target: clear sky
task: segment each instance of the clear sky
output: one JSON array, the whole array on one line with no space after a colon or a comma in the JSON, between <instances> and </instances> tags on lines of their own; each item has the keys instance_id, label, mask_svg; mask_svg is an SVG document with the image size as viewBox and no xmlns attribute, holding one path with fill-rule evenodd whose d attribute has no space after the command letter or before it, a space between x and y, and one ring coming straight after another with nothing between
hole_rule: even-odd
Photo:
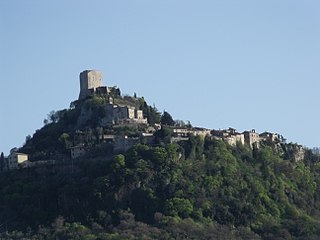
<instances>
[{"instance_id":1,"label":"clear sky","mask_svg":"<svg viewBox=\"0 0 320 240\"><path fill-rule=\"evenodd\" d=\"M12 147L21 147L27 137L43 126L43 120L51 110L57 110L69 107L69 103L77 98L79 93L79 73L86 69L97 69L104 73L104 84L110 86L117 85L125 94L137 93L160 110L168 110L175 119L190 120L193 125L217 129L233 127L241 131L254 128L259 132L268 131L281 133L290 141L311 147L320 146L320 114L319 110L320 96L320 0L270 0L266 1L248 0L113 0L54 0L0 0L0 87L0 150L7 154Z\"/></svg>"}]
</instances>

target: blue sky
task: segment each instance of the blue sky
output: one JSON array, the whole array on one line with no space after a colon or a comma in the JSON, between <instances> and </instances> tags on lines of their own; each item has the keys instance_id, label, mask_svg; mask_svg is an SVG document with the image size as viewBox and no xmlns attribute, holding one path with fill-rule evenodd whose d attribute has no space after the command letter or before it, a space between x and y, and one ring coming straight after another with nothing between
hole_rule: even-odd
<instances>
[{"instance_id":1,"label":"blue sky","mask_svg":"<svg viewBox=\"0 0 320 240\"><path fill-rule=\"evenodd\" d=\"M104 85L118 85L124 93L131 94L135 92L162 111L167 110L177 119L190 120L194 125L211 128L226 128L231 126L241 131L254 128L259 132L266 130L283 134L289 140L309 147L320 146L319 104L320 74L320 2L316 0L270 0L266 1L246 0L161 0L157 1L143 0L120 0L116 1L102 0L57 0L53 1L31 0L1 0L0 5L0 68L1 72L0 111L0 150L7 154L12 147L22 146L27 135L42 127L43 120L50 111L67 108L70 102L77 99L79 91L78 73L86 69L98 69L104 73Z\"/></svg>"}]
</instances>

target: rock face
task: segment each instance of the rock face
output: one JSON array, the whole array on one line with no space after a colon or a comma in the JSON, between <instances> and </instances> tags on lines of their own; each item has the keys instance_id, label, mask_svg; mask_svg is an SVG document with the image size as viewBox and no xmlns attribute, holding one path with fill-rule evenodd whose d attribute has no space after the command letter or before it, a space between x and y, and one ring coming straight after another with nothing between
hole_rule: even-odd
<instances>
[{"instance_id":1,"label":"rock face","mask_svg":"<svg viewBox=\"0 0 320 240\"><path fill-rule=\"evenodd\" d=\"M291 143L285 144L287 143L272 143L268 142L270 143L266 146L270 146L275 154L276 154L283 157L283 159L288 160L290 160L296 162L303 161L305 157L305 153L306 151L302 145L295 144Z\"/></svg>"},{"instance_id":2,"label":"rock face","mask_svg":"<svg viewBox=\"0 0 320 240\"><path fill-rule=\"evenodd\" d=\"M298 162L304 160L305 156L305 150L303 147L303 146L296 144L290 144L292 143L283 145L284 154L284 158L287 159L293 160L294 162Z\"/></svg>"},{"instance_id":3,"label":"rock face","mask_svg":"<svg viewBox=\"0 0 320 240\"><path fill-rule=\"evenodd\" d=\"M304 160L305 155L305 151L303 147L301 145L297 145L294 151L293 158L295 162L298 162Z\"/></svg>"}]
</instances>

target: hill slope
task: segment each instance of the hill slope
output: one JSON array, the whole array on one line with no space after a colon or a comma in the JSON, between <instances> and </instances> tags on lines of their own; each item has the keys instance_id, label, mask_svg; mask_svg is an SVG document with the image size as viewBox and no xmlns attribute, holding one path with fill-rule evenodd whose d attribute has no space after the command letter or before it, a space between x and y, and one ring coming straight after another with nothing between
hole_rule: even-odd
<instances>
[{"instance_id":1,"label":"hill slope","mask_svg":"<svg viewBox=\"0 0 320 240\"><path fill-rule=\"evenodd\" d=\"M178 144L163 144L153 147L145 145L136 145L123 155L117 155L111 160L102 154L99 159L84 159L69 165L51 166L6 173L0 177L0 213L1 231L18 229L25 232L28 226L35 230L28 233L11 232L2 234L0 238L9 238L15 236L32 236L36 239L108 239L269 239L316 239L320 234L320 165L318 157L307 150L304 161L296 162L284 158L267 146L263 146L259 149L254 149L244 146L231 147L220 141L207 138L191 137L188 141Z\"/></svg>"},{"instance_id":2,"label":"hill slope","mask_svg":"<svg viewBox=\"0 0 320 240\"><path fill-rule=\"evenodd\" d=\"M268 141L260 142L260 148L239 144L232 146L210 136L205 137L195 136L182 137L183 141L172 143L172 128L167 126L175 123L170 114L165 111L161 117L157 109L148 105L143 98L121 96L119 89L110 95L95 95L84 100L72 102L70 108L49 114L44 127L37 131L32 137L28 137L26 143L19 151L29 154L32 161L54 160L30 169L23 169L0 173L0 239L7 239L317 239L320 234L320 158L308 150L294 144ZM110 109L126 106L143 112L143 118L147 119L149 124L117 125L110 117ZM114 150L115 141L107 142L100 140L107 136L134 136L140 143L147 142L141 136L150 132L154 133L153 141L148 144L137 144L121 154L117 154ZM87 147L87 154L80 158L70 159L70 148L78 145ZM163 129L156 131L156 125L161 122ZM191 130L191 123L184 126Z\"/></svg>"}]
</instances>

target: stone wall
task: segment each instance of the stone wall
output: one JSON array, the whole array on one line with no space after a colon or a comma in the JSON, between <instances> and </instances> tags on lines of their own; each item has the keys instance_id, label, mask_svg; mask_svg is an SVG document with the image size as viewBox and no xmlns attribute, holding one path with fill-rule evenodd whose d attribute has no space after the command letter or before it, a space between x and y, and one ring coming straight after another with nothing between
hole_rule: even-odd
<instances>
[{"instance_id":1,"label":"stone wall","mask_svg":"<svg viewBox=\"0 0 320 240\"><path fill-rule=\"evenodd\" d=\"M102 86L102 74L100 71L90 70L86 70L80 73L80 91L79 100L84 99L87 97L89 88L90 89L93 89L93 91Z\"/></svg>"},{"instance_id":2,"label":"stone wall","mask_svg":"<svg viewBox=\"0 0 320 240\"><path fill-rule=\"evenodd\" d=\"M260 138L259 134L254 131L256 130L252 130L250 131L246 131L242 134L244 134L244 139L245 143L252 147L253 144L256 144L258 148L260 142Z\"/></svg>"},{"instance_id":3,"label":"stone wall","mask_svg":"<svg viewBox=\"0 0 320 240\"><path fill-rule=\"evenodd\" d=\"M13 152L13 153L10 154L8 158L8 166L9 170L13 169L17 169L19 166L19 164L21 164L26 161L28 160L28 155L26 154Z\"/></svg>"}]
</instances>

